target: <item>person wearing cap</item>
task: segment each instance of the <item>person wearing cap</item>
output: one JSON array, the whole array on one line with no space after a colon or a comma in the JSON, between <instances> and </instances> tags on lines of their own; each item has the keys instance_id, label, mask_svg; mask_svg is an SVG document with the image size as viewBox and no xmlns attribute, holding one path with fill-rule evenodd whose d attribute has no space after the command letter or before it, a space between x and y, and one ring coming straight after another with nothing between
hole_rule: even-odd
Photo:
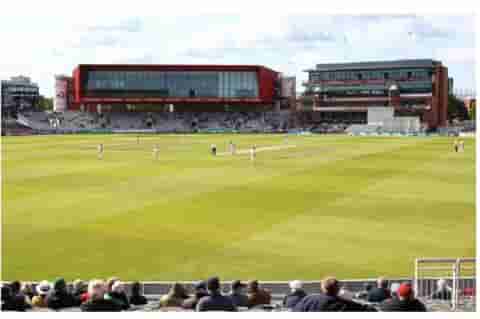
<instances>
[{"instance_id":1,"label":"person wearing cap","mask_svg":"<svg viewBox=\"0 0 480 319\"><path fill-rule=\"evenodd\" d=\"M283 306L290 309L294 308L297 303L304 298L307 294L303 289L303 284L302 282L298 280L294 280L289 283L289 285L291 292L284 297L283 302Z\"/></svg>"},{"instance_id":2,"label":"person wearing cap","mask_svg":"<svg viewBox=\"0 0 480 319\"><path fill-rule=\"evenodd\" d=\"M129 300L130 304L135 305L143 305L147 304L147 300L146 297L141 294L141 286L139 282L137 281L132 284L131 291L131 295Z\"/></svg>"},{"instance_id":3,"label":"person wearing cap","mask_svg":"<svg viewBox=\"0 0 480 319\"><path fill-rule=\"evenodd\" d=\"M184 300L182 304L182 308L186 309L195 310L196 306L201 298L208 296L206 281L201 281L194 284L194 294L190 297Z\"/></svg>"},{"instance_id":4,"label":"person wearing cap","mask_svg":"<svg viewBox=\"0 0 480 319\"><path fill-rule=\"evenodd\" d=\"M101 280L91 280L88 286L88 300L81 304L80 308L82 312L105 312L122 311L122 306L118 303L111 299L104 298L107 289L105 282Z\"/></svg>"},{"instance_id":5,"label":"person wearing cap","mask_svg":"<svg viewBox=\"0 0 480 319\"><path fill-rule=\"evenodd\" d=\"M239 280L236 280L232 282L231 287L230 297L232 301L236 307L248 307L248 297L243 291L246 286L246 285Z\"/></svg>"},{"instance_id":6,"label":"person wearing cap","mask_svg":"<svg viewBox=\"0 0 480 319\"><path fill-rule=\"evenodd\" d=\"M188 298L190 298L189 297L183 285L179 283L174 283L167 294L163 295L160 299L160 306L163 307L181 307L184 300Z\"/></svg>"},{"instance_id":7,"label":"person wearing cap","mask_svg":"<svg viewBox=\"0 0 480 319\"><path fill-rule=\"evenodd\" d=\"M326 277L321 284L321 293L308 295L301 299L292 310L296 312L323 312L334 311L338 312L351 311L377 311L372 307L367 305L363 305L347 299L338 296L340 289L339 282L333 277Z\"/></svg>"},{"instance_id":8,"label":"person wearing cap","mask_svg":"<svg viewBox=\"0 0 480 319\"><path fill-rule=\"evenodd\" d=\"M235 311L237 310L231 299L231 298L222 295L220 289L220 281L218 277L212 277L207 280L207 288L209 295L204 297L200 299L196 307L196 312L209 311Z\"/></svg>"},{"instance_id":9,"label":"person wearing cap","mask_svg":"<svg viewBox=\"0 0 480 319\"><path fill-rule=\"evenodd\" d=\"M368 294L367 299L368 302L379 303L383 302L385 300L390 298L391 294L390 290L388 288L388 281L386 280L382 277L379 277L377 281L377 287L374 288L370 290Z\"/></svg>"},{"instance_id":10,"label":"person wearing cap","mask_svg":"<svg viewBox=\"0 0 480 319\"><path fill-rule=\"evenodd\" d=\"M387 300L380 305L381 311L392 312L423 312L427 311L424 304L414 297L413 289L410 283L402 283L398 289L397 292L398 297Z\"/></svg>"},{"instance_id":11,"label":"person wearing cap","mask_svg":"<svg viewBox=\"0 0 480 319\"><path fill-rule=\"evenodd\" d=\"M66 281L63 278L59 278L54 281L53 290L48 294L47 299L47 306L52 309L57 310L64 308L74 307L79 304L75 299L73 295L67 291Z\"/></svg>"},{"instance_id":12,"label":"person wearing cap","mask_svg":"<svg viewBox=\"0 0 480 319\"><path fill-rule=\"evenodd\" d=\"M251 308L260 305L270 304L271 300L271 297L270 292L264 289L259 287L259 284L257 280L253 280L248 283L248 290L247 288L248 294L248 307Z\"/></svg>"},{"instance_id":13,"label":"person wearing cap","mask_svg":"<svg viewBox=\"0 0 480 319\"><path fill-rule=\"evenodd\" d=\"M48 306L46 301L47 297L50 292L51 288L51 284L47 281L41 281L36 287L36 289L37 295L32 298L32 306L41 308L45 308Z\"/></svg>"}]
</instances>

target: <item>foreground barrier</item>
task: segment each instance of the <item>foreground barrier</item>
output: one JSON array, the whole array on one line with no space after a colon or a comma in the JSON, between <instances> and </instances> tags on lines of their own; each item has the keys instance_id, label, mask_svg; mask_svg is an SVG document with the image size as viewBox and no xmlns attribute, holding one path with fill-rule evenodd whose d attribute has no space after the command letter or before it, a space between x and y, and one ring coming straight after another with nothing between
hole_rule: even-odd
<instances>
[{"instance_id":1,"label":"foreground barrier","mask_svg":"<svg viewBox=\"0 0 480 319\"><path fill-rule=\"evenodd\" d=\"M470 308L474 309L476 306L476 277L475 258L418 258L415 262L415 276L414 280L416 297L428 304L445 303L454 311L461 309ZM447 284L448 296L451 297L443 300L434 299L434 294L437 289L437 282L441 279L445 279Z\"/></svg>"}]
</instances>

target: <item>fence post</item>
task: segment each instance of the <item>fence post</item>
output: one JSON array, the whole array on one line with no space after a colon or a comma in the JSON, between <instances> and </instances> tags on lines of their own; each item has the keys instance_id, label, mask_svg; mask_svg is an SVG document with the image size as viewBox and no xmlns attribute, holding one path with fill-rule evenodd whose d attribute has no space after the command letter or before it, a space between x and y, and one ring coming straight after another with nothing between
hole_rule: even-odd
<instances>
[{"instance_id":1,"label":"fence post","mask_svg":"<svg viewBox=\"0 0 480 319\"><path fill-rule=\"evenodd\" d=\"M453 271L452 278L452 290L451 299L452 297L451 303L451 307L452 311L456 311L458 303L458 291L459 263L460 259L456 259L456 260L452 267L452 273Z\"/></svg>"},{"instance_id":2,"label":"fence post","mask_svg":"<svg viewBox=\"0 0 480 319\"><path fill-rule=\"evenodd\" d=\"M415 298L417 298L419 294L418 271L418 258L416 258L415 261L415 265L414 282L414 286Z\"/></svg>"}]
</instances>

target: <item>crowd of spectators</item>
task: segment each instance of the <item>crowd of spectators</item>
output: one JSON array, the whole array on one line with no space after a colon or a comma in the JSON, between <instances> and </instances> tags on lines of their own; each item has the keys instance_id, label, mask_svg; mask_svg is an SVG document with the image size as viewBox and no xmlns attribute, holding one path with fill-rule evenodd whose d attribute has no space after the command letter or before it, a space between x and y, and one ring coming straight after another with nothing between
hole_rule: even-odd
<instances>
[{"instance_id":1,"label":"crowd of spectators","mask_svg":"<svg viewBox=\"0 0 480 319\"><path fill-rule=\"evenodd\" d=\"M147 305L149 301L142 293L142 288L139 282L132 283L128 292L123 282L119 278L113 277L105 281L97 279L86 282L77 279L69 286L62 277L53 282L43 281L36 284L15 282L1 284L1 311L25 311L46 308L56 311L63 309L76 308L86 312L97 311L127 311L133 306ZM296 280L289 283L290 290L278 306L285 310L297 312L346 311L426 311L425 305L414 297L414 292L410 283L396 283L389 286L385 279L379 278L375 288L370 284L365 285L364 290L354 294L348 291L333 277L328 277L321 281L319 293L308 294L304 289L302 281ZM182 283L174 283L168 292L158 299L158 308L180 309L194 311L233 311L255 309L265 309L272 306L272 293L263 288L256 279L245 284L239 280L232 281L229 293L222 293L220 278L212 277L207 280L194 283L191 293ZM439 280L433 298L448 300L451 295L445 280Z\"/></svg>"}]
</instances>

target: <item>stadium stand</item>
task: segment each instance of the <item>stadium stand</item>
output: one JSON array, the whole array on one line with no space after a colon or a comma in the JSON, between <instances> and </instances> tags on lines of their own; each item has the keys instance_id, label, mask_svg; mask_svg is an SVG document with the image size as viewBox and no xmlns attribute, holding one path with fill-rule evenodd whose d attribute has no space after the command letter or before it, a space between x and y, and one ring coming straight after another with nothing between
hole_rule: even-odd
<instances>
[{"instance_id":1,"label":"stadium stand","mask_svg":"<svg viewBox=\"0 0 480 319\"><path fill-rule=\"evenodd\" d=\"M89 282L87 291L85 282L77 280L70 284L60 278L51 283L45 281L34 283L27 289L20 289L20 282L2 283L2 311L166 311L193 311L207 297L212 296L212 289L215 289L214 296L201 309L214 309L231 310L231 304L239 311L323 311L327 310L342 311L403 311L425 309L429 311L451 311L451 300L445 291L451 291L451 283L447 280L438 281L435 293L428 301L416 296L414 283L410 279L380 280L367 280L338 281L334 278L327 278L320 282L302 282L297 280L290 282L260 282L255 280L250 282L245 294L243 290L246 286L239 281L219 283L216 289L215 276L205 281L167 283L169 282L122 283L119 278L112 277L106 281L95 279ZM368 301L370 294L365 292L365 288L374 285L383 290L381 298L374 301ZM476 278L470 278L459 286L463 289L460 293L475 298L475 290L465 291L467 287L475 287ZM475 302L456 309L456 311L476 311ZM247 297L242 305L232 297L233 293ZM333 310L325 305L326 300L332 305ZM369 289L372 294L380 295ZM25 283L22 287L28 287Z\"/></svg>"}]
</instances>

